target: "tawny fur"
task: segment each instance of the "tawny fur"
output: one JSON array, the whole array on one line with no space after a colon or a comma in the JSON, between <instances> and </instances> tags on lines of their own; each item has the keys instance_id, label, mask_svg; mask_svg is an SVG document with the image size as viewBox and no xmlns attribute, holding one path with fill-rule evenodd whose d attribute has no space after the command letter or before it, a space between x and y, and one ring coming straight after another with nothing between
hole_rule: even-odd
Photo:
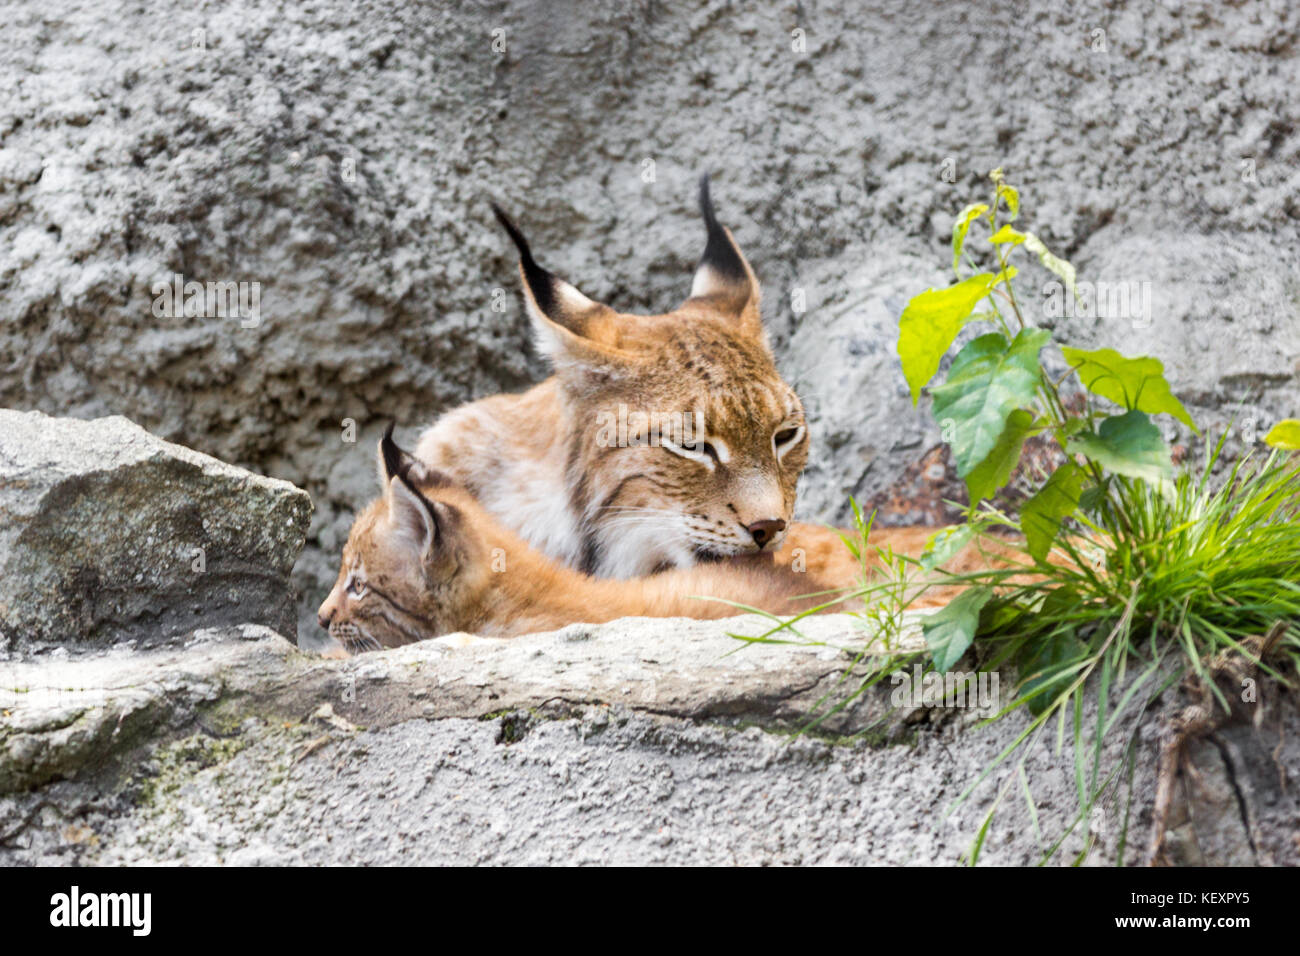
<instances>
[{"instance_id":1,"label":"tawny fur","mask_svg":"<svg viewBox=\"0 0 1300 956\"><path fill-rule=\"evenodd\" d=\"M794 523L782 546L772 557L776 567L800 567L833 589L856 589L877 580L882 567L879 552L890 552L915 560L920 559L938 528L918 526L889 528L873 528L867 540L865 566L846 546L844 538L854 539L854 532L800 523ZM1011 544L985 535L977 544L968 545L942 566L942 573L961 574L1024 563L1025 557ZM943 574L924 575L916 572L914 566L909 566L909 584L904 593L912 609L943 607L964 589L961 585L935 583L945 578ZM1017 577L1007 580L1012 584L1022 579Z\"/></svg>"},{"instance_id":2,"label":"tawny fur","mask_svg":"<svg viewBox=\"0 0 1300 956\"><path fill-rule=\"evenodd\" d=\"M855 581L861 570L833 530L792 521L798 480L809 455L809 439L801 402L777 370L760 318L758 282L730 232L717 223L705 189L700 202L710 237L686 303L672 312L651 317L621 313L593 301L537 265L519 231L499 213L521 252L520 272L525 302L539 345L555 366L556 375L522 394L497 395L464 405L442 416L420 438L414 455L470 490L485 511L533 547L563 565L601 577L632 578L720 557L775 554L776 565L790 567L799 548L804 570L816 577L841 583ZM601 425L622 408L630 413L700 413L706 439L725 451L725 462L685 457L662 445L611 446L601 440ZM906 528L875 531L870 542L918 558L934 528ZM747 528L767 518L784 523L785 528L760 545ZM971 569L983 560L973 549L957 559ZM777 438L791 433L795 438L779 448Z\"/></svg>"},{"instance_id":3,"label":"tawny fur","mask_svg":"<svg viewBox=\"0 0 1300 956\"><path fill-rule=\"evenodd\" d=\"M337 582L320 610L320 621L349 652L386 648L460 631L503 637L556 629L574 622L599 623L625 616L719 618L741 613L730 601L779 614L793 614L822 602L807 595L824 587L812 576L772 565L723 563L691 567L628 581L593 578L557 564L495 521L466 490L440 481L414 488L392 476L384 496L365 508L350 531ZM420 531L418 507L427 507L434 517L432 535Z\"/></svg>"}]
</instances>

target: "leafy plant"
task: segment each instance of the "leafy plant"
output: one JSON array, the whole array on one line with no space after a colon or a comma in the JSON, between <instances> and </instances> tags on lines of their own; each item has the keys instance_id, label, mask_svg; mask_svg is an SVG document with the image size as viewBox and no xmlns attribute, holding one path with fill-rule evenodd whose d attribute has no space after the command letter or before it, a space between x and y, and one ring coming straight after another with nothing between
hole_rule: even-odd
<instances>
[{"instance_id":1,"label":"leafy plant","mask_svg":"<svg viewBox=\"0 0 1300 956\"><path fill-rule=\"evenodd\" d=\"M1108 494L1114 475L1160 480L1172 477L1170 450L1150 416L1167 414L1196 430L1190 416L1172 392L1159 360L1149 357L1127 358L1111 349L1087 350L1065 346L1059 350L1068 368L1088 392L1083 412L1068 412L1059 392L1063 380L1052 380L1041 363L1041 351L1054 340L1051 331L1030 325L1013 286L1018 270L1011 260L1021 249L1034 254L1041 265L1061 280L1065 291L1075 294L1075 267L1051 253L1037 236L1011 227L1020 212L1019 192L995 169L993 202L969 206L958 215L953 232L953 270L960 281L946 289L924 291L909 302L899 321L898 354L915 403L937 373L941 361L965 326L978 322L994 328L967 343L954 358L944 383L930 385L934 414L955 437L951 443L953 461L970 492L972 510L1006 484L1027 438L1050 431L1066 454L1081 456L1078 493ZM1044 499L1029 502L1028 512L1051 516L1056 527L1074 511L1063 511L1064 478ZM986 244L995 270L978 271L969 245L973 227L987 226Z\"/></svg>"},{"instance_id":2,"label":"leafy plant","mask_svg":"<svg viewBox=\"0 0 1300 956\"><path fill-rule=\"evenodd\" d=\"M1211 477L1225 446L1221 438L1197 473L1176 474L1169 447L1153 417L1169 416L1201 434L1153 356L1126 357L1109 348L1088 350L1057 343L1050 331L1032 326L1014 286L1021 249L1075 294L1076 270L1031 233L1013 228L1021 209L1019 192L995 169L991 202L969 206L956 217L952 239L954 286L924 291L909 302L899 321L898 355L915 404L928 385L934 417L944 425L954 465L970 494L966 524L938 533L918 563L923 570L939 569L958 550L1000 526L1019 535L1000 549L1001 567L972 574L940 576L945 584L961 583L969 589L922 625L935 669L948 671L977 638L989 644L991 669L1010 663L1022 675L1014 697L998 717L1022 707L1032 714L1029 726L960 799L1003 762L1020 753L1017 775L1009 775L967 858L975 863L992 815L1013 779L1020 779L1031 818L1038 820L1023 756L1051 719L1058 720L1058 747L1071 723L1079 798L1078 825L1117 777L1118 765L1104 773L1101 758L1105 736L1187 669L1202 675L1208 659L1283 621L1293 663L1300 643L1300 470L1276 451L1261 463L1246 455L1217 486ZM990 500L1012 476L1027 438L1050 434L1064 460L1021 507L1018 519L995 508ZM1300 449L1300 422L1289 419L1273 427L1265 441L1279 450ZM934 382L943 358L967 324L992 327L960 348L942 382ZM1047 348L1058 348L1064 374L1054 380L1041 361ZM1065 402L1061 389L1071 383L1082 395L1082 404ZM1093 722L1085 727L1084 689L1092 693ZM984 249L972 253L976 229L983 233ZM1113 711L1111 693L1127 679Z\"/></svg>"}]
</instances>

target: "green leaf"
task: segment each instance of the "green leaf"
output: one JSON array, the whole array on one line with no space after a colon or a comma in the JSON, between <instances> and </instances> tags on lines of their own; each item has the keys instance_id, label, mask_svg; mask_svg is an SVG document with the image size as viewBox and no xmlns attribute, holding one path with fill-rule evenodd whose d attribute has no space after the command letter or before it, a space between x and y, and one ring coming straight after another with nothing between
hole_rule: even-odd
<instances>
[{"instance_id":1,"label":"green leaf","mask_svg":"<svg viewBox=\"0 0 1300 956\"><path fill-rule=\"evenodd\" d=\"M1087 647L1070 631L1058 631L1037 640L1022 650L1018 663L1020 673L1027 679L1020 690L1020 696L1025 698L1044 685L1048 688L1028 702L1029 711L1037 717L1050 706L1056 697L1077 676L1074 672L1060 673L1087 654Z\"/></svg>"},{"instance_id":2,"label":"green leaf","mask_svg":"<svg viewBox=\"0 0 1300 956\"><path fill-rule=\"evenodd\" d=\"M1018 245L1026 241L1027 235L1016 230L1009 225L1004 225L989 238L990 244L1005 244Z\"/></svg>"},{"instance_id":3,"label":"green leaf","mask_svg":"<svg viewBox=\"0 0 1300 956\"><path fill-rule=\"evenodd\" d=\"M973 641L978 627L980 611L994 593L990 587L974 587L964 592L939 611L927 616L922 623L922 630L936 669L945 673L954 666Z\"/></svg>"},{"instance_id":4,"label":"green leaf","mask_svg":"<svg viewBox=\"0 0 1300 956\"><path fill-rule=\"evenodd\" d=\"M1145 356L1128 359L1113 349L1105 348L1091 351L1062 347L1062 351L1068 363L1076 369L1083 385L1090 391L1127 409L1134 409L1151 414L1167 413L1200 433L1182 403L1173 394L1164 374L1163 364L1157 358Z\"/></svg>"},{"instance_id":5,"label":"green leaf","mask_svg":"<svg viewBox=\"0 0 1300 956\"><path fill-rule=\"evenodd\" d=\"M1292 419L1286 419L1275 424L1265 437L1265 442L1272 447L1290 451L1300 450L1300 420Z\"/></svg>"},{"instance_id":6,"label":"green leaf","mask_svg":"<svg viewBox=\"0 0 1300 956\"><path fill-rule=\"evenodd\" d=\"M1069 417L1062 425L1058 426L1057 431L1058 437L1068 438L1087 428L1089 424L1088 419L1077 417Z\"/></svg>"},{"instance_id":7,"label":"green leaf","mask_svg":"<svg viewBox=\"0 0 1300 956\"><path fill-rule=\"evenodd\" d=\"M1101 424L1097 432L1083 432L1071 439L1066 446L1067 454L1082 454L1111 472L1157 483L1170 479L1172 475L1172 464L1169 449L1158 429L1144 412L1133 410L1121 415L1107 417Z\"/></svg>"},{"instance_id":8,"label":"green leaf","mask_svg":"<svg viewBox=\"0 0 1300 956\"><path fill-rule=\"evenodd\" d=\"M919 400L920 390L935 376L943 356L967 321L976 305L1000 277L986 271L941 290L929 289L911 299L900 317L897 350L914 404Z\"/></svg>"},{"instance_id":9,"label":"green leaf","mask_svg":"<svg viewBox=\"0 0 1300 956\"><path fill-rule=\"evenodd\" d=\"M1021 525L1030 554L1038 561L1045 560L1058 533L1063 520L1073 514L1078 506L1085 477L1085 471L1072 461L1067 461L1055 470L1041 489L1021 507Z\"/></svg>"},{"instance_id":10,"label":"green leaf","mask_svg":"<svg viewBox=\"0 0 1300 956\"><path fill-rule=\"evenodd\" d=\"M1052 254L1038 237L1031 233L1024 233L1024 247L1038 256L1041 264L1047 269L1060 278L1070 295L1077 298L1076 285L1076 269L1071 263Z\"/></svg>"},{"instance_id":11,"label":"green leaf","mask_svg":"<svg viewBox=\"0 0 1300 956\"><path fill-rule=\"evenodd\" d=\"M959 264L964 242L971 224L974 220L988 211L987 204L980 203L967 206L958 216L954 222L952 230L953 272L959 276Z\"/></svg>"},{"instance_id":12,"label":"green leaf","mask_svg":"<svg viewBox=\"0 0 1300 956\"><path fill-rule=\"evenodd\" d=\"M958 475L965 478L990 455L1003 432L1010 413L1033 400L1040 377L1039 352L1051 336L1047 330L1027 328L1021 330L1010 345L1001 333L991 333L974 339L959 352L950 369L946 383L932 388L934 418L940 422L950 418L956 427L951 448Z\"/></svg>"},{"instance_id":13,"label":"green leaf","mask_svg":"<svg viewBox=\"0 0 1300 956\"><path fill-rule=\"evenodd\" d=\"M968 523L939 530L931 536L924 551L919 560L920 565L927 570L933 570L947 563L969 544L976 534L976 528Z\"/></svg>"},{"instance_id":14,"label":"green leaf","mask_svg":"<svg viewBox=\"0 0 1300 956\"><path fill-rule=\"evenodd\" d=\"M990 498L1009 481L1012 472L1019 461L1025 439L1035 431L1035 415L1023 409L1015 409L1009 416L1002 432L989 455L972 470L965 478L972 506L985 499Z\"/></svg>"},{"instance_id":15,"label":"green leaf","mask_svg":"<svg viewBox=\"0 0 1300 956\"><path fill-rule=\"evenodd\" d=\"M1108 484L1093 484L1084 489L1079 498L1079 505L1086 513L1096 514L1108 498Z\"/></svg>"}]
</instances>

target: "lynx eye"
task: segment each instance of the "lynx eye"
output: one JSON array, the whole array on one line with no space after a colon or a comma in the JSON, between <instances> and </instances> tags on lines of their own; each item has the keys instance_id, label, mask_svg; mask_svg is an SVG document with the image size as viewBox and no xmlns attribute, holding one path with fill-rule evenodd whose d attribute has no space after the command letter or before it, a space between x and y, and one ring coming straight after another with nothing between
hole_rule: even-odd
<instances>
[{"instance_id":1,"label":"lynx eye","mask_svg":"<svg viewBox=\"0 0 1300 956\"><path fill-rule=\"evenodd\" d=\"M717 441L708 441L698 438L687 444L681 444L662 437L660 442L661 446L676 455L701 463L712 469L717 465L728 461L730 457L729 451L725 445Z\"/></svg>"},{"instance_id":2,"label":"lynx eye","mask_svg":"<svg viewBox=\"0 0 1300 956\"><path fill-rule=\"evenodd\" d=\"M795 426L783 427L776 432L773 437L774 447L779 457L796 444L803 437L804 427L801 423Z\"/></svg>"},{"instance_id":3,"label":"lynx eye","mask_svg":"<svg viewBox=\"0 0 1300 956\"><path fill-rule=\"evenodd\" d=\"M359 598L363 596L367 590L365 582L356 577L350 578L346 586L346 591L355 598Z\"/></svg>"}]
</instances>

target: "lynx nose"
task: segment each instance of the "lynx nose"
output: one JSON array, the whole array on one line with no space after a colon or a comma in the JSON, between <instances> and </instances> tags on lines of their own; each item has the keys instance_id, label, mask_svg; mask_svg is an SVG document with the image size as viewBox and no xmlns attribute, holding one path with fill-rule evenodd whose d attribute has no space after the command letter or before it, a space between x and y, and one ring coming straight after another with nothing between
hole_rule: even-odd
<instances>
[{"instance_id":1,"label":"lynx nose","mask_svg":"<svg viewBox=\"0 0 1300 956\"><path fill-rule=\"evenodd\" d=\"M786 522L781 519L764 519L752 523L746 527L757 546L762 549L778 535L786 526Z\"/></svg>"},{"instance_id":2,"label":"lynx nose","mask_svg":"<svg viewBox=\"0 0 1300 956\"><path fill-rule=\"evenodd\" d=\"M318 609L317 619L319 624L322 629L328 630L335 614L337 606L333 591Z\"/></svg>"},{"instance_id":3,"label":"lynx nose","mask_svg":"<svg viewBox=\"0 0 1300 956\"><path fill-rule=\"evenodd\" d=\"M328 630L341 605L343 590L337 582L318 609L317 620L322 629Z\"/></svg>"}]
</instances>

